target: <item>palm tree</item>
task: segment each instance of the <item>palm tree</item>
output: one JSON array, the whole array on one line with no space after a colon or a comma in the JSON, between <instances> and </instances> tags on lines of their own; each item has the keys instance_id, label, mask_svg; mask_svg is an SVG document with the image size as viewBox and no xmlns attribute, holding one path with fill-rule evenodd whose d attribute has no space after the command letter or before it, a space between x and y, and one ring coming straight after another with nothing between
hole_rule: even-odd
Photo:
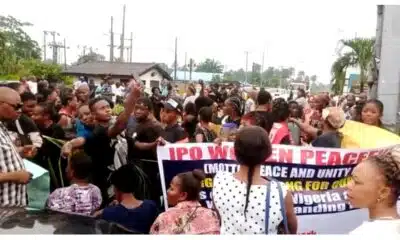
<instances>
[{"instance_id":1,"label":"palm tree","mask_svg":"<svg viewBox=\"0 0 400 240\"><path fill-rule=\"evenodd\" d=\"M348 67L358 67L360 71L360 91L362 92L364 89L364 84L366 83L367 79L368 68L370 63L373 59L373 50L375 39L371 38L356 38L349 40L341 40L342 44L346 47L350 49L350 51L341 56L334 62L332 66L331 71L333 77L332 82L332 89L335 93L339 94L343 92L343 88L345 84L346 71Z\"/></svg>"}]
</instances>

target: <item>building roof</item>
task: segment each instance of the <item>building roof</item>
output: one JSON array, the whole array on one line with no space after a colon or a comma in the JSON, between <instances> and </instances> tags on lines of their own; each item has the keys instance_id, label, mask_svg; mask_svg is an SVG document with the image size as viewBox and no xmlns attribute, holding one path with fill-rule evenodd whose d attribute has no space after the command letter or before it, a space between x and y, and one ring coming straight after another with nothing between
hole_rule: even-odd
<instances>
[{"instance_id":1,"label":"building roof","mask_svg":"<svg viewBox=\"0 0 400 240\"><path fill-rule=\"evenodd\" d=\"M156 68L159 72L163 74L164 78L172 80L171 76L157 63L135 63L113 62L104 61L102 62L89 62L77 65L71 66L62 72L65 74L76 75L89 75L104 76L108 75L115 76L126 76L139 75L139 76L144 74L152 69Z\"/></svg>"}]
</instances>

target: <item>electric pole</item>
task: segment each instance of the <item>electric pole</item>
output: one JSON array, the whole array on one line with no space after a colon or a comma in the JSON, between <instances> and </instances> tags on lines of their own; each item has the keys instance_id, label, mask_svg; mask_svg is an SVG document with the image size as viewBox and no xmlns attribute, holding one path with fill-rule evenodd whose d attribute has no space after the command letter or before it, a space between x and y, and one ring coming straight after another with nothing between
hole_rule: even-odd
<instances>
[{"instance_id":1,"label":"electric pole","mask_svg":"<svg viewBox=\"0 0 400 240\"><path fill-rule=\"evenodd\" d=\"M262 61L261 72L260 83L260 87L262 86L264 82L263 79L264 66L265 56L265 48L262 54Z\"/></svg>"},{"instance_id":2,"label":"electric pole","mask_svg":"<svg viewBox=\"0 0 400 240\"><path fill-rule=\"evenodd\" d=\"M58 50L56 46L56 34L57 33L53 32L50 34L53 36L53 40L52 44L53 48L53 63L57 64L57 60Z\"/></svg>"},{"instance_id":3,"label":"electric pole","mask_svg":"<svg viewBox=\"0 0 400 240\"><path fill-rule=\"evenodd\" d=\"M47 45L46 40L46 36L48 32L47 31L43 31L44 35L43 42L43 61L46 61L46 43Z\"/></svg>"},{"instance_id":4,"label":"electric pole","mask_svg":"<svg viewBox=\"0 0 400 240\"><path fill-rule=\"evenodd\" d=\"M113 24L113 16L111 16L111 21L110 36L110 62L113 62L114 60L114 39Z\"/></svg>"},{"instance_id":5,"label":"electric pole","mask_svg":"<svg viewBox=\"0 0 400 240\"><path fill-rule=\"evenodd\" d=\"M129 62L133 63L132 62L132 58L133 44L133 32L131 32L131 36L129 40L130 40L130 49L129 54L130 54L129 58Z\"/></svg>"},{"instance_id":6,"label":"electric pole","mask_svg":"<svg viewBox=\"0 0 400 240\"><path fill-rule=\"evenodd\" d=\"M248 51L245 52L246 57L246 61L245 72L245 82L247 85L248 78L247 74L248 70Z\"/></svg>"},{"instance_id":7,"label":"electric pole","mask_svg":"<svg viewBox=\"0 0 400 240\"><path fill-rule=\"evenodd\" d=\"M56 43L56 35L59 36L60 34L54 31L44 31L44 35L46 36L48 34L52 35L53 39L52 43L48 45L53 48L53 53L52 60L53 58L53 63L57 64L58 54L58 49L60 45ZM46 40L44 36L44 40L46 43Z\"/></svg>"},{"instance_id":8,"label":"electric pole","mask_svg":"<svg viewBox=\"0 0 400 240\"><path fill-rule=\"evenodd\" d=\"M66 51L67 47L66 44L66 40L64 37L64 68L67 69L67 60Z\"/></svg>"},{"instance_id":9,"label":"electric pole","mask_svg":"<svg viewBox=\"0 0 400 240\"><path fill-rule=\"evenodd\" d=\"M126 5L124 5L123 8L123 14L122 29L122 33L120 39L121 43L120 44L120 61L123 62L124 62L124 47L125 35L124 37L125 29L125 17Z\"/></svg>"},{"instance_id":10,"label":"electric pole","mask_svg":"<svg viewBox=\"0 0 400 240\"><path fill-rule=\"evenodd\" d=\"M88 48L89 47L85 45L83 46L78 45L78 48L82 48L82 56L85 56L86 55L86 51Z\"/></svg>"},{"instance_id":11,"label":"electric pole","mask_svg":"<svg viewBox=\"0 0 400 240\"><path fill-rule=\"evenodd\" d=\"M186 73L187 59L187 52L185 52L185 56L184 71L184 80L186 81L187 80L186 77Z\"/></svg>"},{"instance_id":12,"label":"electric pole","mask_svg":"<svg viewBox=\"0 0 400 240\"><path fill-rule=\"evenodd\" d=\"M194 65L194 62L192 58L190 58L189 63L189 81L193 80L192 79L192 73Z\"/></svg>"},{"instance_id":13,"label":"electric pole","mask_svg":"<svg viewBox=\"0 0 400 240\"><path fill-rule=\"evenodd\" d=\"M174 80L178 79L177 78L177 59L178 51L177 53L178 49L177 51L178 42L178 38L176 36L175 41L175 54L174 69Z\"/></svg>"}]
</instances>

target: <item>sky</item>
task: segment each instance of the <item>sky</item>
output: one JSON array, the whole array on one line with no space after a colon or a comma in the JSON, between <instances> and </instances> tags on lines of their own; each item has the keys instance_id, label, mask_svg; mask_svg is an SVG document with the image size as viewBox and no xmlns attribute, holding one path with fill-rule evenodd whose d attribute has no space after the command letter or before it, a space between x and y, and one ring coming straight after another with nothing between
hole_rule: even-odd
<instances>
[{"instance_id":1,"label":"sky","mask_svg":"<svg viewBox=\"0 0 400 240\"><path fill-rule=\"evenodd\" d=\"M115 44L119 44L120 34L122 30L122 7L126 3L126 19L125 38L129 38L133 31L133 62L163 62L171 66L174 60L174 40L178 37L178 65L184 65L186 52L187 59L192 58L198 63L210 57L219 61L228 69L246 68L246 50L248 53L248 69L251 70L252 61L261 64L264 51L264 69L270 66L277 67L293 67L297 70L304 70L307 75L317 75L319 82L330 83L330 67L337 56L336 51L339 39L358 37L374 37L376 29L376 3L361 1L348 2L343 0L329 1L318 1L306 0L298 1L281 0L277 1L263 0L204 0L200 1L186 0L101 0L13 0L1 5L0 15L11 15L23 21L31 22L34 26L25 29L42 47L43 45L43 30L58 32L57 41L67 40L67 63L73 63L83 51L82 46L89 46L109 59L110 19L114 15ZM47 47L47 58L51 57L51 49ZM115 49L114 56L119 57L119 50ZM125 45L131 44L126 40ZM48 36L47 41L52 37Z\"/></svg>"}]
</instances>

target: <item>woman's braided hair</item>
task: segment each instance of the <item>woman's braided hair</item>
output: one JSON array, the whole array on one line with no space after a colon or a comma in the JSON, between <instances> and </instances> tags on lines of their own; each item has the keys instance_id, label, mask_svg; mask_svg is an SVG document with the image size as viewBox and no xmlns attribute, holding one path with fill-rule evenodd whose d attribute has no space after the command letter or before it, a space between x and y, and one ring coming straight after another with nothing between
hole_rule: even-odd
<instances>
[{"instance_id":1,"label":"woman's braided hair","mask_svg":"<svg viewBox=\"0 0 400 240\"><path fill-rule=\"evenodd\" d=\"M400 148L394 148L392 152L368 158L368 162L369 161L376 165L381 172L385 179L386 183L392 190L393 196L394 194L393 204L395 204L400 195Z\"/></svg>"}]
</instances>

